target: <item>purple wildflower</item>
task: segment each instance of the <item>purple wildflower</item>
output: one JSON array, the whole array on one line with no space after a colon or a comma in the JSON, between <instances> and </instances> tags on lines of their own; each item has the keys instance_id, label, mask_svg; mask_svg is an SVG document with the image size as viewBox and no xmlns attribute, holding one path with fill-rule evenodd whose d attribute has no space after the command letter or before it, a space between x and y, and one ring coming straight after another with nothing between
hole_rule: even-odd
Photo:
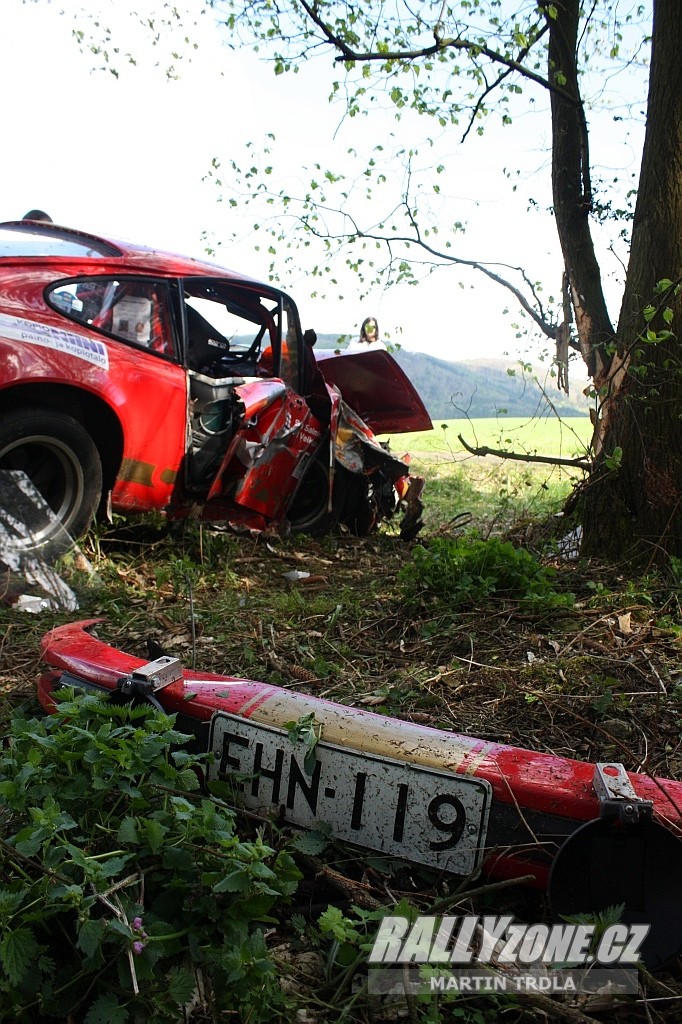
<instances>
[{"instance_id":1,"label":"purple wildflower","mask_svg":"<svg viewBox=\"0 0 682 1024\"><path fill-rule=\"evenodd\" d=\"M134 939L132 944L133 950L136 955L140 955L145 947L146 943L145 941L148 937L146 932L143 927L143 919L139 916L133 919L132 928Z\"/></svg>"}]
</instances>

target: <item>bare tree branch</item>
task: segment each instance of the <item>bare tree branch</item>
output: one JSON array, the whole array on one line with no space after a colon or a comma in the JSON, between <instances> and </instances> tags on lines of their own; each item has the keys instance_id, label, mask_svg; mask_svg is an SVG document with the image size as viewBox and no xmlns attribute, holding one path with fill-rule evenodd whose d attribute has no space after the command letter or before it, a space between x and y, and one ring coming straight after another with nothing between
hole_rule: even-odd
<instances>
[{"instance_id":1,"label":"bare tree branch","mask_svg":"<svg viewBox=\"0 0 682 1024\"><path fill-rule=\"evenodd\" d=\"M424 241L418 233L415 237L405 236L387 236L365 232L358 228L353 237L385 243L390 248L391 243L399 243L418 246L438 260L452 264L469 267L485 275L491 280L509 291L513 294L519 304L532 319L545 336L552 340L556 340L558 327L547 322L532 306L520 290L509 281L478 261L469 260L439 251ZM318 237L325 237L311 225L307 223L306 228ZM523 269L508 267L517 271L525 276ZM417 225L412 221L415 231L418 231Z\"/></svg>"},{"instance_id":2,"label":"bare tree branch","mask_svg":"<svg viewBox=\"0 0 682 1024\"><path fill-rule=\"evenodd\" d=\"M493 449L487 446L483 446L474 448L465 441L460 433L458 439L465 449L475 456L485 456L492 455L502 459L520 461L530 463L537 463L578 468L589 472L593 466L591 460L532 455L523 453L510 452L503 450Z\"/></svg>"},{"instance_id":3,"label":"bare tree branch","mask_svg":"<svg viewBox=\"0 0 682 1024\"><path fill-rule=\"evenodd\" d=\"M487 84L485 89L481 95L477 100L470 117L468 125L462 137L461 142L465 141L475 122L478 112L482 109L487 96L499 88L503 81L511 75L515 68L507 67L504 71L499 74L495 81L491 84ZM520 61L524 59L529 54L531 47L548 31L549 27L546 23L534 39L532 44L530 44L520 52L518 59Z\"/></svg>"}]
</instances>

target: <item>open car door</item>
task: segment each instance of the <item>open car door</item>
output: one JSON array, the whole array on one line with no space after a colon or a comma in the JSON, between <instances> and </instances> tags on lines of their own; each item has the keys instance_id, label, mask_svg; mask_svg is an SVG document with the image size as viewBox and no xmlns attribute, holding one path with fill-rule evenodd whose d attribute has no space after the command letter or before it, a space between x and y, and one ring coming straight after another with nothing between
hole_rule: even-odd
<instances>
[{"instance_id":1,"label":"open car door","mask_svg":"<svg viewBox=\"0 0 682 1024\"><path fill-rule=\"evenodd\" d=\"M404 372L388 352L382 348L372 348L365 351L357 351L336 353L332 351L316 351L315 356L320 371L326 382L337 387L346 402L376 434L401 433L432 429L433 424L419 395Z\"/></svg>"}]
</instances>

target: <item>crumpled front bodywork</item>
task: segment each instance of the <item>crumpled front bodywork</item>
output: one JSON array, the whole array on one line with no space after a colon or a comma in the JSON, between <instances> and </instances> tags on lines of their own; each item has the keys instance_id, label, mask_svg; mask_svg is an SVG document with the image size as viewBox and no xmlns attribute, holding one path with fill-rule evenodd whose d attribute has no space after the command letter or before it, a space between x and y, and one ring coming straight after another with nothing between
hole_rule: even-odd
<instances>
[{"instance_id":1,"label":"crumpled front bodywork","mask_svg":"<svg viewBox=\"0 0 682 1024\"><path fill-rule=\"evenodd\" d=\"M344 400L339 400L337 414L333 421L333 451L336 462L350 473L366 477L368 485L364 494L359 500L365 503L364 515L373 519L373 525L385 518L390 518L399 508L404 512L399 533L405 539L412 539L421 527L423 478L408 474L409 457L398 458L390 452L387 444L380 442L367 425ZM360 510L355 509L356 517Z\"/></svg>"},{"instance_id":2,"label":"crumpled front bodywork","mask_svg":"<svg viewBox=\"0 0 682 1024\"><path fill-rule=\"evenodd\" d=\"M313 415L304 399L276 381L252 381L236 387L236 391L243 406L242 423L229 445L208 495L209 503L227 492L235 504L246 507L276 522L284 518L291 498L306 463L305 458L310 451L316 451L325 435L324 427Z\"/></svg>"}]
</instances>

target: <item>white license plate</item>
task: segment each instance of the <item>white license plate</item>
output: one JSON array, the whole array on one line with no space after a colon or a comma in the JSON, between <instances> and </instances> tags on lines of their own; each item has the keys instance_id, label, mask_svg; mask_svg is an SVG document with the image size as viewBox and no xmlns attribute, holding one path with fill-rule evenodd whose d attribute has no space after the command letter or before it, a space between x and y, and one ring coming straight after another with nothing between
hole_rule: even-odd
<instances>
[{"instance_id":1,"label":"white license plate","mask_svg":"<svg viewBox=\"0 0 682 1024\"><path fill-rule=\"evenodd\" d=\"M457 874L469 874L482 860L492 792L487 780L453 774L335 745L322 740L315 746L316 760L311 775L304 770L305 746L291 740L286 731L219 712L212 719L210 746L215 757L209 773L210 779L233 779L233 784L240 801L248 808L282 813L288 822L311 829L325 822L335 837L381 852Z\"/></svg>"}]
</instances>

